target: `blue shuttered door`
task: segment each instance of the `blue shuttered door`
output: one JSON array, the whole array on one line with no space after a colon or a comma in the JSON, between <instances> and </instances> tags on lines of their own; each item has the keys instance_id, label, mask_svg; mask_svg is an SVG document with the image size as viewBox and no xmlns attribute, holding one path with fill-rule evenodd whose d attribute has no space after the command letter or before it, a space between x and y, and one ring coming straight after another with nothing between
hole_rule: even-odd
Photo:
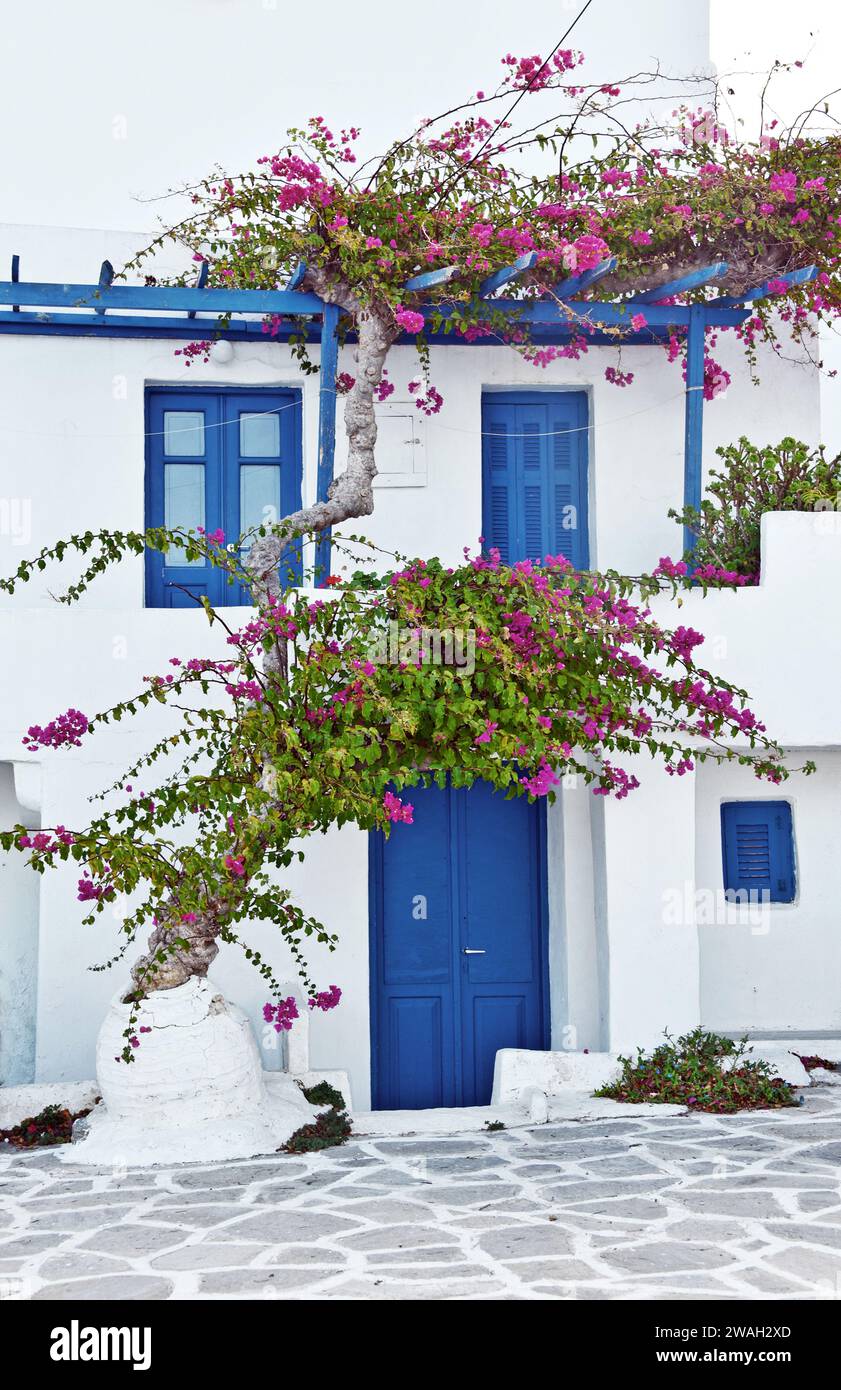
<instances>
[{"instance_id":1,"label":"blue shuttered door","mask_svg":"<svg viewBox=\"0 0 841 1390\"><path fill-rule=\"evenodd\" d=\"M470 790L413 789L407 795L416 809L413 826L396 826L387 843L379 834L371 836L372 956L371 991L373 1104L384 1109L486 1104L490 1100L496 1051L501 1047L542 1048L548 1045L546 991L544 807L508 800L481 783Z\"/></svg>"},{"instance_id":2,"label":"blue shuttered door","mask_svg":"<svg viewBox=\"0 0 841 1390\"><path fill-rule=\"evenodd\" d=\"M792 902L796 892L792 815L790 803L783 801L748 801L723 804L721 810L724 886L727 891L747 891L761 900L779 903Z\"/></svg>"},{"instance_id":3,"label":"blue shuttered door","mask_svg":"<svg viewBox=\"0 0 841 1390\"><path fill-rule=\"evenodd\" d=\"M229 543L253 526L271 522L301 506L300 392L292 391L214 391L196 388L184 391L152 390L147 396L147 450L146 525L223 531ZM170 550L165 556L147 552L146 587L147 607L192 607L202 595L218 606L251 602L243 586L227 584L223 571L203 561L187 562L183 551ZM301 559L299 546L287 552L281 567L281 579L301 582Z\"/></svg>"},{"instance_id":4,"label":"blue shuttered door","mask_svg":"<svg viewBox=\"0 0 841 1390\"><path fill-rule=\"evenodd\" d=\"M499 547L503 561L510 564L525 558L542 561L547 554L562 554L581 570L589 565L587 502L587 400L584 392L506 392L485 394L482 407L483 457L483 532L486 548Z\"/></svg>"}]
</instances>

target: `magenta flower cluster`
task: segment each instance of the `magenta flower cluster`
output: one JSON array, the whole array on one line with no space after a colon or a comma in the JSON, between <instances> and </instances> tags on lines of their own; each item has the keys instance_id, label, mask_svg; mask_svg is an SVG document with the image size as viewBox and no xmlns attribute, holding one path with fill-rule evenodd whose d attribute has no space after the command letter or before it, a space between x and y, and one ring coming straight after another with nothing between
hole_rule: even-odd
<instances>
[{"instance_id":1,"label":"magenta flower cluster","mask_svg":"<svg viewBox=\"0 0 841 1390\"><path fill-rule=\"evenodd\" d=\"M275 1003L265 1003L263 1010L264 1020L268 1023L272 1023L276 1032L287 1031L291 1030L293 1024L300 1016L294 996L290 996Z\"/></svg>"},{"instance_id":2,"label":"magenta flower cluster","mask_svg":"<svg viewBox=\"0 0 841 1390\"><path fill-rule=\"evenodd\" d=\"M308 1007L311 1009L317 1008L325 1012L337 1007L342 997L342 991L337 985L332 984L327 991L320 991L308 1000Z\"/></svg>"},{"instance_id":3,"label":"magenta flower cluster","mask_svg":"<svg viewBox=\"0 0 841 1390\"><path fill-rule=\"evenodd\" d=\"M417 311L398 306L395 311L395 319L398 326L408 333L416 335L423 331L425 322L423 314Z\"/></svg>"},{"instance_id":4,"label":"magenta flower cluster","mask_svg":"<svg viewBox=\"0 0 841 1390\"><path fill-rule=\"evenodd\" d=\"M386 791L383 800L383 806L387 819L392 822L403 822L409 824L413 823L413 806L402 802L400 798L390 791Z\"/></svg>"},{"instance_id":5,"label":"magenta flower cluster","mask_svg":"<svg viewBox=\"0 0 841 1390\"><path fill-rule=\"evenodd\" d=\"M75 708L71 708L45 726L34 725L29 727L27 734L22 741L29 751L36 751L41 747L80 746L82 736L89 731L90 725L87 717Z\"/></svg>"},{"instance_id":6,"label":"magenta flower cluster","mask_svg":"<svg viewBox=\"0 0 841 1390\"><path fill-rule=\"evenodd\" d=\"M686 561L676 561L667 556L659 559L657 567L653 571L654 576L675 579L689 578L693 582L740 587L755 585L759 579L758 575L745 575L711 564L700 565L693 569L691 576Z\"/></svg>"}]
</instances>

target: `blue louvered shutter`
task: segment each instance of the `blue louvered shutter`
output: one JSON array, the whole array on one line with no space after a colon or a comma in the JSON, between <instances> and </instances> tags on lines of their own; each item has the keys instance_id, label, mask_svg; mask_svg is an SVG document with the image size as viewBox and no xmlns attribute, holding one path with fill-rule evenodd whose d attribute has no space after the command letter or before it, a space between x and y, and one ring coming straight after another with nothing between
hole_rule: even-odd
<instances>
[{"instance_id":1,"label":"blue louvered shutter","mask_svg":"<svg viewBox=\"0 0 841 1390\"><path fill-rule=\"evenodd\" d=\"M586 457L586 403L580 393L567 393L566 396L555 396L548 410L550 431L547 443L550 460L551 553L564 555L580 570L589 564L587 539L586 475L580 461Z\"/></svg>"},{"instance_id":2,"label":"blue louvered shutter","mask_svg":"<svg viewBox=\"0 0 841 1390\"><path fill-rule=\"evenodd\" d=\"M748 891L773 903L792 902L795 896L794 844L791 805L784 801L747 801L724 803L721 809L724 885L727 891Z\"/></svg>"},{"instance_id":3,"label":"blue louvered shutter","mask_svg":"<svg viewBox=\"0 0 841 1390\"><path fill-rule=\"evenodd\" d=\"M578 569L586 568L589 562L587 538L586 397L580 392L488 393L483 402L483 531L486 547L497 546L508 564L524 558L542 562L548 554L564 554Z\"/></svg>"},{"instance_id":4,"label":"blue louvered shutter","mask_svg":"<svg viewBox=\"0 0 841 1390\"><path fill-rule=\"evenodd\" d=\"M483 416L483 532L485 549L498 548L504 563L508 564L521 557L516 553L516 524L515 509L516 491L515 424L514 413L504 402L493 402L486 407Z\"/></svg>"},{"instance_id":5,"label":"blue louvered shutter","mask_svg":"<svg viewBox=\"0 0 841 1390\"><path fill-rule=\"evenodd\" d=\"M518 488L520 499L520 525L518 531L517 558L526 558L536 562L542 562L547 552L545 541L547 513L549 500L548 489L546 407L517 407L514 413L517 426Z\"/></svg>"}]
</instances>

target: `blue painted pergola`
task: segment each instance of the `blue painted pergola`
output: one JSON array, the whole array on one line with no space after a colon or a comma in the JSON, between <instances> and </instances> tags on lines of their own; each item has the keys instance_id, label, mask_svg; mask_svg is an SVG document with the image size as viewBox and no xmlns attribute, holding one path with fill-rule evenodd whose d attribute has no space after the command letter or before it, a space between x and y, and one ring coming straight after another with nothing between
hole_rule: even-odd
<instances>
[{"instance_id":1,"label":"blue painted pergola","mask_svg":"<svg viewBox=\"0 0 841 1390\"><path fill-rule=\"evenodd\" d=\"M12 257L11 279L0 285L0 333L106 337L194 339L214 335L233 341L264 340L263 319L278 315L282 321L278 337L282 342L304 322L308 339L321 345L317 496L324 501L333 476L336 429L336 391L339 309L300 289L307 267L301 262L283 290L207 288L208 263L202 263L194 287L114 285L112 264L103 261L97 284L26 283L19 279L20 257ZM729 265L720 261L617 303L580 297L616 268L616 258L609 257L593 268L564 280L538 301L499 297L499 291L532 270L538 258L532 251L488 277L479 287L479 298L487 308L528 324L531 340L537 344L559 344L584 334L590 344L617 344L616 330L620 328L622 346L664 342L676 330L687 334L684 468L684 505L698 509L701 500L702 472L704 330L739 325L751 315L748 306L772 292L766 283L734 296L726 295L688 306L661 302L724 279ZM470 347L465 337L442 330L453 309L446 304L418 306L428 323L428 342ZM457 277L457 266L415 275L402 288L418 296ZM811 281L818 271L812 265L775 278L774 290ZM318 544L317 563L329 572L330 536L325 532ZM644 310L646 328L633 331L631 318ZM690 550L694 538L685 531L684 548Z\"/></svg>"}]
</instances>

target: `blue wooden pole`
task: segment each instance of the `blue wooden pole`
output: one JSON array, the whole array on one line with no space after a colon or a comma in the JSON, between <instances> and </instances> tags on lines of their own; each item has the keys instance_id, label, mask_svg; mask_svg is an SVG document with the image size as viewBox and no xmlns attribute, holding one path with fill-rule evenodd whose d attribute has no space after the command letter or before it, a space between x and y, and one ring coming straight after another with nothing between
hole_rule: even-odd
<instances>
[{"instance_id":1,"label":"blue wooden pole","mask_svg":"<svg viewBox=\"0 0 841 1390\"><path fill-rule=\"evenodd\" d=\"M689 314L686 373L684 484L684 506L700 510L702 483L703 404L705 325L705 309L702 304L690 306ZM685 552L691 552L694 548L696 537L685 526L683 539Z\"/></svg>"},{"instance_id":2,"label":"blue wooden pole","mask_svg":"<svg viewBox=\"0 0 841 1390\"><path fill-rule=\"evenodd\" d=\"M338 333L339 309L335 305L323 304L321 339L319 406L317 497L318 501L327 501L329 487L333 479L336 429L336 379L338 367ZM316 568L319 573L316 582L321 588L330 572L331 556L331 532L328 528L320 532L316 545Z\"/></svg>"}]
</instances>

